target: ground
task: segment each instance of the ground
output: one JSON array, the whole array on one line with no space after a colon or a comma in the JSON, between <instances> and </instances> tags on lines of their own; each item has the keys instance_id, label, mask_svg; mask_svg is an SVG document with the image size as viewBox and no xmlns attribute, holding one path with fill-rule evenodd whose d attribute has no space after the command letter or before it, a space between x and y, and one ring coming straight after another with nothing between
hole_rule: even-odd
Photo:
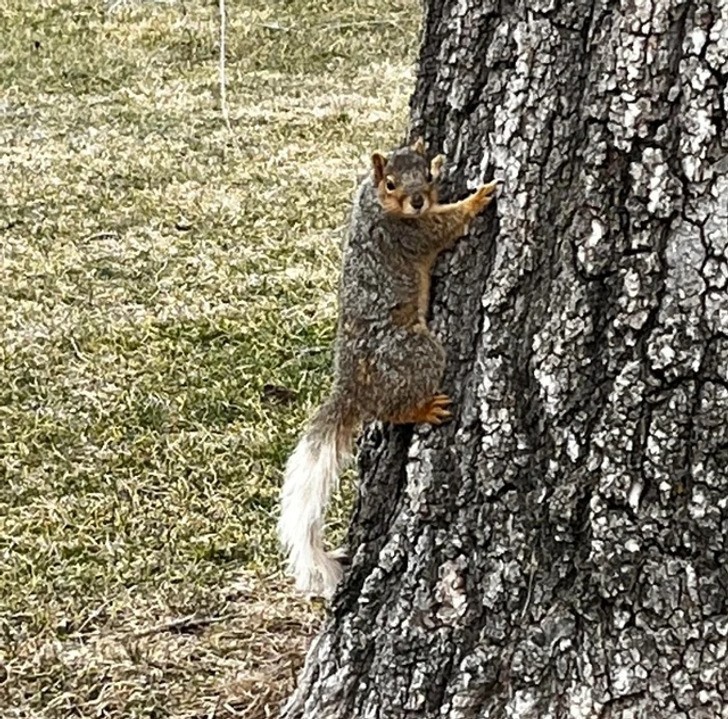
<instances>
[{"instance_id":1,"label":"ground","mask_svg":"<svg viewBox=\"0 0 728 719\"><path fill-rule=\"evenodd\" d=\"M404 134L418 40L419 5L413 0L326 0L321 3L228 0L227 58L229 127L219 110L217 2L5 0L0 9L0 458L0 717L109 717L275 717L323 611L294 596L281 571L274 530L282 464L307 416L327 389L336 306L335 291L340 238L351 192L371 150L395 144ZM338 499L332 530L341 532L343 499Z\"/></svg>"}]
</instances>

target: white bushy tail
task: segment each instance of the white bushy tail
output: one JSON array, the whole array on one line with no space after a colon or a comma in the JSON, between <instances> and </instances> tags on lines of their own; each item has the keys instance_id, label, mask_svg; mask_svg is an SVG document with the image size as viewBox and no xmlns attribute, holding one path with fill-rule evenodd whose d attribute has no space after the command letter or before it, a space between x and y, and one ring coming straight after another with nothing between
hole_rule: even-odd
<instances>
[{"instance_id":1,"label":"white bushy tail","mask_svg":"<svg viewBox=\"0 0 728 719\"><path fill-rule=\"evenodd\" d=\"M352 429L333 399L322 406L314 418L308 431L301 439L286 464L281 503L281 513L278 526L280 540L287 554L290 573L295 577L297 589L308 594L330 598L343 573L339 561L325 551L323 543L323 522L325 512L331 493L337 485L339 472L350 454Z\"/></svg>"}]
</instances>

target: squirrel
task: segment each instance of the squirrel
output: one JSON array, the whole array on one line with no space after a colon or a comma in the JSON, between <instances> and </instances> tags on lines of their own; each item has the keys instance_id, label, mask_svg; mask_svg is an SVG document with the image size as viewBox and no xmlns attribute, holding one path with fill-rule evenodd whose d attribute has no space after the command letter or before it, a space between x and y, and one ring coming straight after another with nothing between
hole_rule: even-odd
<instances>
[{"instance_id":1,"label":"squirrel","mask_svg":"<svg viewBox=\"0 0 728 719\"><path fill-rule=\"evenodd\" d=\"M446 361L444 348L427 327L431 270L438 255L466 233L470 222L494 199L499 180L483 185L467 198L452 204L439 204L437 182L445 158L442 154L427 162L424 139L394 150L387 156L375 151L370 175L361 182L355 194L348 234L344 242L337 333L335 343L335 377L330 395L316 413L285 466L278 531L298 590L310 595L330 598L344 571L336 553L326 552L323 545L323 519L328 500L345 460L350 456L353 436L363 422L378 420L397 424L422 423L437 425L451 418L449 397L439 391Z\"/></svg>"}]
</instances>

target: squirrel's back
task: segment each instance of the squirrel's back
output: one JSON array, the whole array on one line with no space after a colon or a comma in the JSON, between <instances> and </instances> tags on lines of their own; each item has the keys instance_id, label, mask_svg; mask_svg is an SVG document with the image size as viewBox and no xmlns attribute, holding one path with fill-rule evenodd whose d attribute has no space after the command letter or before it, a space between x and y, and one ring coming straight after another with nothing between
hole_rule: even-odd
<instances>
[{"instance_id":1,"label":"squirrel's back","mask_svg":"<svg viewBox=\"0 0 728 719\"><path fill-rule=\"evenodd\" d=\"M352 239L366 239L369 230L379 223L384 215L383 210L379 202L376 189L368 173L360 182L354 194L349 225L349 231L346 239L347 243Z\"/></svg>"},{"instance_id":2,"label":"squirrel's back","mask_svg":"<svg viewBox=\"0 0 728 719\"><path fill-rule=\"evenodd\" d=\"M349 225L344 243L339 295L340 305L340 320L390 323L392 311L408 296L414 292L418 280L417 271L407 250L416 240L418 229L416 223L388 217L381 205L372 179L369 175L359 185L354 196Z\"/></svg>"}]
</instances>

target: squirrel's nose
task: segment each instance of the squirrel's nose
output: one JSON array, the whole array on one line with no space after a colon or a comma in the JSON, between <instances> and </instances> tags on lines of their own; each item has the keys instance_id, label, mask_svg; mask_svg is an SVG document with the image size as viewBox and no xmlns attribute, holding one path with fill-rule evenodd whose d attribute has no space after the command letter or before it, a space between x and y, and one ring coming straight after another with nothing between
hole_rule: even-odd
<instances>
[{"instance_id":1,"label":"squirrel's nose","mask_svg":"<svg viewBox=\"0 0 728 719\"><path fill-rule=\"evenodd\" d=\"M424 197L420 194L414 194L410 199L411 204L414 209L417 210L421 209L424 203Z\"/></svg>"}]
</instances>

